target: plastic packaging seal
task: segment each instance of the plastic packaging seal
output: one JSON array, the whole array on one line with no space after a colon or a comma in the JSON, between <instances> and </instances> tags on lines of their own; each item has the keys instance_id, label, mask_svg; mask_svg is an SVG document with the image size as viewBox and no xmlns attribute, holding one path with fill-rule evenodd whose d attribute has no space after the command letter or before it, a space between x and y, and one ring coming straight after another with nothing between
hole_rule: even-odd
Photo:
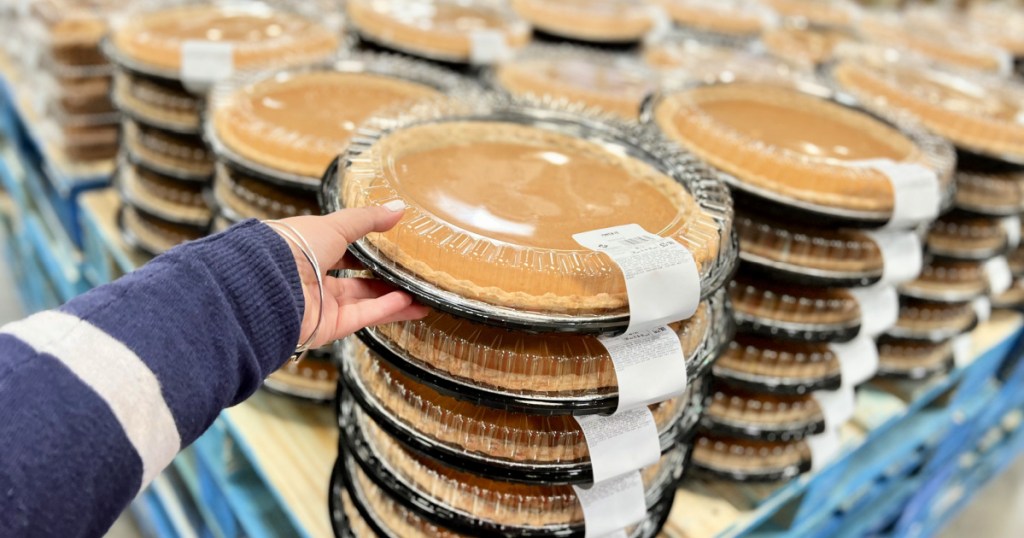
<instances>
[{"instance_id":1,"label":"plastic packaging seal","mask_svg":"<svg viewBox=\"0 0 1024 538\"><path fill-rule=\"evenodd\" d=\"M572 237L580 244L589 249L605 253L621 268L625 278L630 315L627 333L641 331L689 318L695 313L700 300L700 277L692 253L676 241L651 234L635 223L576 234Z\"/></svg>"},{"instance_id":2,"label":"plastic packaging seal","mask_svg":"<svg viewBox=\"0 0 1024 538\"><path fill-rule=\"evenodd\" d=\"M854 416L856 399L853 386L844 383L839 389L832 391L817 391L812 394L813 398L817 401L822 410L827 430L837 430Z\"/></svg>"},{"instance_id":3,"label":"plastic packaging seal","mask_svg":"<svg viewBox=\"0 0 1024 538\"><path fill-rule=\"evenodd\" d=\"M861 310L862 319L860 335L874 337L883 333L895 325L899 317L899 298L895 288L891 286L873 286L866 288L855 288L848 291L856 298Z\"/></svg>"},{"instance_id":4,"label":"plastic packaging seal","mask_svg":"<svg viewBox=\"0 0 1024 538\"><path fill-rule=\"evenodd\" d=\"M649 408L643 407L608 416L590 415L574 418L581 427L587 443L592 469L594 482L602 482L657 463L661 456L661 447L657 425Z\"/></svg>"},{"instance_id":5,"label":"plastic packaging seal","mask_svg":"<svg viewBox=\"0 0 1024 538\"><path fill-rule=\"evenodd\" d=\"M496 63L507 60L512 54L502 31L482 29L471 32L469 36L470 42L470 63L477 65L483 65Z\"/></svg>"},{"instance_id":6,"label":"plastic packaging seal","mask_svg":"<svg viewBox=\"0 0 1024 538\"><path fill-rule=\"evenodd\" d=\"M979 322L980 323L986 322L991 316L992 305L991 300L987 297L978 297L971 302Z\"/></svg>"},{"instance_id":7,"label":"plastic packaging seal","mask_svg":"<svg viewBox=\"0 0 1024 538\"><path fill-rule=\"evenodd\" d=\"M1015 215L1013 216L1005 217L1000 220L1001 224L1005 230L1009 249L1015 249L1020 246L1021 236L1021 221L1019 216Z\"/></svg>"},{"instance_id":8,"label":"plastic packaging seal","mask_svg":"<svg viewBox=\"0 0 1024 538\"><path fill-rule=\"evenodd\" d=\"M216 82L230 78L234 73L234 47L232 43L203 40L187 40L182 43L181 50L181 65L180 74L183 85L189 90L195 93L206 93Z\"/></svg>"},{"instance_id":9,"label":"plastic packaging seal","mask_svg":"<svg viewBox=\"0 0 1024 538\"><path fill-rule=\"evenodd\" d=\"M959 368L967 367L974 360L973 351L973 333L968 332L954 338L952 342L953 348L953 357L955 365Z\"/></svg>"},{"instance_id":10,"label":"plastic packaging seal","mask_svg":"<svg viewBox=\"0 0 1024 538\"><path fill-rule=\"evenodd\" d=\"M812 463L812 469L816 471L820 470L826 467L839 455L841 448L841 444L838 433L834 430L830 429L826 429L824 433L807 437L806 441L811 453Z\"/></svg>"},{"instance_id":11,"label":"plastic packaging seal","mask_svg":"<svg viewBox=\"0 0 1024 538\"><path fill-rule=\"evenodd\" d=\"M677 333L665 325L652 329L628 333L617 336L603 336L598 339L609 353L615 370L618 386L618 403L617 412L638 408L666 400L684 393L687 386L687 377L685 356Z\"/></svg>"},{"instance_id":12,"label":"plastic packaging seal","mask_svg":"<svg viewBox=\"0 0 1024 538\"><path fill-rule=\"evenodd\" d=\"M915 163L898 163L888 159L873 159L853 162L852 165L876 170L886 175L892 184L894 193L892 216L884 228L891 229L905 230L938 217L942 201L942 195L938 177L933 170Z\"/></svg>"},{"instance_id":13,"label":"plastic packaging seal","mask_svg":"<svg viewBox=\"0 0 1024 538\"><path fill-rule=\"evenodd\" d=\"M1012 283L1012 273L1005 257L999 256L985 261L983 265L985 273L989 281L990 291L991 295L998 295L1008 290Z\"/></svg>"},{"instance_id":14,"label":"plastic packaging seal","mask_svg":"<svg viewBox=\"0 0 1024 538\"><path fill-rule=\"evenodd\" d=\"M829 344L829 349L838 357L841 367L841 379L843 385L856 386L874 377L879 365L879 356L877 347L874 341L869 336L859 336L849 342Z\"/></svg>"},{"instance_id":15,"label":"plastic packaging seal","mask_svg":"<svg viewBox=\"0 0 1024 538\"><path fill-rule=\"evenodd\" d=\"M612 480L597 483L588 488L577 486L573 487L584 513L585 538L604 538L608 536L615 536L617 532L644 519L647 514L644 486L639 472L635 471Z\"/></svg>"},{"instance_id":16,"label":"plastic packaging seal","mask_svg":"<svg viewBox=\"0 0 1024 538\"><path fill-rule=\"evenodd\" d=\"M894 285L913 280L918 277L923 266L923 247L920 239L917 234L911 231L897 231L885 229L865 232L876 244L881 252L883 260L883 275L880 283Z\"/></svg>"}]
</instances>

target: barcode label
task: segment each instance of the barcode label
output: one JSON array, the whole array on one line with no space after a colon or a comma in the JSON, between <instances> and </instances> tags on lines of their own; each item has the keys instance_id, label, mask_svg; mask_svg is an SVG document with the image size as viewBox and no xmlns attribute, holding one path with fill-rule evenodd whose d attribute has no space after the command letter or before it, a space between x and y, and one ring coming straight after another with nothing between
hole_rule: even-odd
<instances>
[{"instance_id":1,"label":"barcode label","mask_svg":"<svg viewBox=\"0 0 1024 538\"><path fill-rule=\"evenodd\" d=\"M649 237L636 237L630 238L623 239L623 243L631 245L637 245L647 243L652 241L653 239Z\"/></svg>"}]
</instances>

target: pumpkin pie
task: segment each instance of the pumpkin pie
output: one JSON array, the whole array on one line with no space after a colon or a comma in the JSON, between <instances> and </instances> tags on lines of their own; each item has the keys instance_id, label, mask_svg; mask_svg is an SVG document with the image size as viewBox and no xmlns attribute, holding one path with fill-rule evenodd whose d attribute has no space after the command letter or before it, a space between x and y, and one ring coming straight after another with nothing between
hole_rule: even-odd
<instances>
[{"instance_id":1,"label":"pumpkin pie","mask_svg":"<svg viewBox=\"0 0 1024 538\"><path fill-rule=\"evenodd\" d=\"M117 176L118 185L123 198L133 206L159 218L172 222L200 227L208 226L213 215L203 196L201 183L170 179L155 172L127 163L122 163Z\"/></svg>"},{"instance_id":2,"label":"pumpkin pie","mask_svg":"<svg viewBox=\"0 0 1024 538\"><path fill-rule=\"evenodd\" d=\"M759 279L741 273L736 279L729 283L729 291L734 309L734 316L740 325L756 332L795 339L838 341L851 339L857 334L861 321L861 312L858 302L848 290L837 288L813 288L780 284L772 281Z\"/></svg>"},{"instance_id":3,"label":"pumpkin pie","mask_svg":"<svg viewBox=\"0 0 1024 538\"><path fill-rule=\"evenodd\" d=\"M550 484L540 485L497 480L462 471L436 460L410 452L357 410L352 418L373 456L381 466L380 473L408 488L417 499L417 504L442 508L458 517L488 525L497 525L509 533L573 528L583 525L582 508L570 484ZM683 462L683 449L677 448L662 456L658 463L641 470L649 506L663 495L667 489L674 486ZM361 467L366 472L365 461Z\"/></svg>"},{"instance_id":4,"label":"pumpkin pie","mask_svg":"<svg viewBox=\"0 0 1024 538\"><path fill-rule=\"evenodd\" d=\"M748 46L696 39L684 33L671 33L662 38L645 41L641 57L647 64L661 72L668 85L691 82L705 83L747 81L772 81L789 82L800 76L791 66L770 56L753 52Z\"/></svg>"},{"instance_id":5,"label":"pumpkin pie","mask_svg":"<svg viewBox=\"0 0 1024 538\"><path fill-rule=\"evenodd\" d=\"M760 38L768 52L793 64L802 68L811 69L832 59L837 49L844 44L857 42L857 38L849 31L839 28L825 28L787 25L766 30Z\"/></svg>"},{"instance_id":6,"label":"pumpkin pie","mask_svg":"<svg viewBox=\"0 0 1024 538\"><path fill-rule=\"evenodd\" d=\"M875 43L916 54L928 60L959 68L975 70L998 74L1005 68L1006 56L1004 51L981 42L972 40L972 36L949 25L922 24L919 18L909 22L905 17L893 16L878 16L866 17L858 26L858 30L865 39Z\"/></svg>"},{"instance_id":7,"label":"pumpkin pie","mask_svg":"<svg viewBox=\"0 0 1024 538\"><path fill-rule=\"evenodd\" d=\"M889 330L889 334L898 338L919 339L933 341L943 341L963 333L972 329L978 322L976 311L970 302L958 303L940 303L928 302L905 297L901 299L899 316L896 325Z\"/></svg>"},{"instance_id":8,"label":"pumpkin pie","mask_svg":"<svg viewBox=\"0 0 1024 538\"><path fill-rule=\"evenodd\" d=\"M816 399L809 394L797 395L774 394L748 390L722 384L715 387L708 399L701 423L708 429L733 436L771 441L790 441L824 431L825 424L822 410Z\"/></svg>"},{"instance_id":9,"label":"pumpkin pie","mask_svg":"<svg viewBox=\"0 0 1024 538\"><path fill-rule=\"evenodd\" d=\"M141 122L167 130L183 133L198 134L200 130L200 102L186 91L179 82L165 80L133 74L123 71L119 71L115 74L113 99L115 106L127 115Z\"/></svg>"},{"instance_id":10,"label":"pumpkin pie","mask_svg":"<svg viewBox=\"0 0 1024 538\"><path fill-rule=\"evenodd\" d=\"M884 270L884 261L878 245L865 233L852 229L838 229L785 224L772 219L744 214L737 214L734 225L740 240L740 257L745 262L795 276L794 278L808 280L853 279L868 283L879 280Z\"/></svg>"},{"instance_id":11,"label":"pumpkin pie","mask_svg":"<svg viewBox=\"0 0 1024 538\"><path fill-rule=\"evenodd\" d=\"M219 161L216 166L216 174L214 179L213 196L222 213L229 214L234 221L250 218L265 220L274 220L303 215L317 215L321 213L315 192L279 186L253 177Z\"/></svg>"},{"instance_id":12,"label":"pumpkin pie","mask_svg":"<svg viewBox=\"0 0 1024 538\"><path fill-rule=\"evenodd\" d=\"M445 446L449 452L471 458L503 461L512 464L546 465L589 462L589 449L581 427L571 415L537 415L483 406L442 394L429 386L414 380L382 360L356 339L346 342L345 368L351 390L370 407L380 410L381 418L415 437L426 437ZM687 397L679 398L649 406L665 447L673 445L680 434L677 427L687 406Z\"/></svg>"},{"instance_id":13,"label":"pumpkin pie","mask_svg":"<svg viewBox=\"0 0 1024 538\"><path fill-rule=\"evenodd\" d=\"M122 124L122 138L123 144L132 159L150 169L166 175L185 179L206 180L213 175L213 157L200 137L193 135L182 135L141 124L126 118Z\"/></svg>"},{"instance_id":14,"label":"pumpkin pie","mask_svg":"<svg viewBox=\"0 0 1024 538\"><path fill-rule=\"evenodd\" d=\"M758 83L706 85L664 95L654 107L654 121L667 136L729 174L744 188L799 204L811 204L829 209L890 214L893 209L893 187L889 178L877 170L857 165L860 160L879 159L927 165L944 177L944 167L950 163L932 161L917 144L900 131L866 114L831 101L779 85Z\"/></svg>"},{"instance_id":15,"label":"pumpkin pie","mask_svg":"<svg viewBox=\"0 0 1024 538\"><path fill-rule=\"evenodd\" d=\"M112 33L110 39L117 58L123 59L139 70L161 74L176 74L182 68L182 48L187 41L200 40L233 45L233 64L237 70L251 70L266 67L309 63L333 54L340 44L340 37L317 22L295 14L273 10L261 5L212 5L198 4L166 8L134 16Z\"/></svg>"},{"instance_id":16,"label":"pumpkin pie","mask_svg":"<svg viewBox=\"0 0 1024 538\"><path fill-rule=\"evenodd\" d=\"M710 191L721 187L712 181L693 186L698 198L674 177L682 163L660 169L599 142L561 132L562 127L533 126L505 119L508 115L533 116L514 107L484 105L470 120L456 114L424 123L411 120L352 149L341 182L341 201L345 207L375 206L399 199L407 205L404 217L390 232L369 234L360 244L428 283L471 300L535 312L567 314L620 314L628 307L623 273L603 254L584 249L572 237L576 233L634 223L652 233L678 241L691 252L702 275L708 275L718 258L723 234L710 206L703 206ZM664 146L651 145L652 151L667 150L658 157L662 167L679 159ZM599 139L621 127L603 123L602 132L591 135ZM645 129L632 136L657 136ZM621 139L606 139L608 144L620 143Z\"/></svg>"},{"instance_id":17,"label":"pumpkin pie","mask_svg":"<svg viewBox=\"0 0 1024 538\"><path fill-rule=\"evenodd\" d=\"M596 395L611 395L617 391L616 375L608 352L595 336L578 334L554 333L530 334L476 323L432 310L424 319L380 325L367 329L370 335L418 366L473 387L482 387L487 391L526 396L541 395L573 399ZM725 314L722 308L723 297L716 297L713 302L703 302L691 319L672 325L678 335L687 364L688 375L695 377L701 374L709 358L715 355L716 346L707 346L719 332Z\"/></svg>"},{"instance_id":18,"label":"pumpkin pie","mask_svg":"<svg viewBox=\"0 0 1024 538\"><path fill-rule=\"evenodd\" d=\"M860 100L862 104L881 113L905 112L913 115L926 126L962 148L1011 160L1024 161L1024 93L1020 83L980 75L962 76L954 72L907 62L893 63L843 60L834 66L831 73L837 83Z\"/></svg>"},{"instance_id":19,"label":"pumpkin pie","mask_svg":"<svg viewBox=\"0 0 1024 538\"><path fill-rule=\"evenodd\" d=\"M988 281L982 265L977 262L938 260L933 259L923 267L922 271L917 279L900 285L900 293L906 296L927 300L960 302L971 300L985 294L988 288Z\"/></svg>"},{"instance_id":20,"label":"pumpkin pie","mask_svg":"<svg viewBox=\"0 0 1024 538\"><path fill-rule=\"evenodd\" d=\"M210 108L212 130L221 143L235 156L271 170L319 179L334 158L344 151L357 128L375 112L407 102L438 97L442 95L438 90L426 84L368 72L347 72L317 69L275 75L242 87L212 101Z\"/></svg>"},{"instance_id":21,"label":"pumpkin pie","mask_svg":"<svg viewBox=\"0 0 1024 538\"><path fill-rule=\"evenodd\" d=\"M955 259L974 260L984 260L1002 253L1007 247L1007 231L997 218L978 217L961 214L948 214L935 221L927 233L926 244L928 251L934 254Z\"/></svg>"},{"instance_id":22,"label":"pumpkin pie","mask_svg":"<svg viewBox=\"0 0 1024 538\"><path fill-rule=\"evenodd\" d=\"M269 376L264 383L264 387L275 392L309 400L325 402L333 399L337 391L338 372L336 366L332 363L329 352L322 354L310 354L300 362L290 361Z\"/></svg>"},{"instance_id":23,"label":"pumpkin pie","mask_svg":"<svg viewBox=\"0 0 1024 538\"><path fill-rule=\"evenodd\" d=\"M996 172L974 171L959 169L956 174L956 185L955 206L960 209L983 215L1000 216L1010 216L1020 214L1024 208L1024 170L1013 170Z\"/></svg>"},{"instance_id":24,"label":"pumpkin pie","mask_svg":"<svg viewBox=\"0 0 1024 538\"><path fill-rule=\"evenodd\" d=\"M627 56L579 50L566 47L538 47L501 64L495 68L493 79L497 86L514 95L546 96L581 103L626 119L634 120L638 117L642 102L657 87L657 77L654 71Z\"/></svg>"},{"instance_id":25,"label":"pumpkin pie","mask_svg":"<svg viewBox=\"0 0 1024 538\"><path fill-rule=\"evenodd\" d=\"M128 205L123 205L120 213L119 224L123 236L127 243L150 255L159 255L180 244L203 237L206 231L201 228L181 225L161 220L145 214Z\"/></svg>"},{"instance_id":26,"label":"pumpkin pie","mask_svg":"<svg viewBox=\"0 0 1024 538\"><path fill-rule=\"evenodd\" d=\"M732 385L745 387L754 391L787 394L805 394L814 390L829 389L833 390L839 386L841 365L838 357L826 344L785 342L748 335L739 335L728 346L713 368L715 377Z\"/></svg>"},{"instance_id":27,"label":"pumpkin pie","mask_svg":"<svg viewBox=\"0 0 1024 538\"><path fill-rule=\"evenodd\" d=\"M877 376L884 378L913 379L922 379L952 370L954 366L953 345L949 340L937 343L899 339L888 337L883 337L878 340L879 362Z\"/></svg>"},{"instance_id":28,"label":"pumpkin pie","mask_svg":"<svg viewBox=\"0 0 1024 538\"><path fill-rule=\"evenodd\" d=\"M849 26L855 23L860 16L856 5L847 0L760 0L782 17L805 21L811 24L822 26Z\"/></svg>"},{"instance_id":29,"label":"pumpkin pie","mask_svg":"<svg viewBox=\"0 0 1024 538\"><path fill-rule=\"evenodd\" d=\"M804 441L772 441L750 440L708 434L699 435L695 439L691 464L695 470L720 478L741 482L772 482L788 480L811 469L811 452L808 444Z\"/></svg>"},{"instance_id":30,"label":"pumpkin pie","mask_svg":"<svg viewBox=\"0 0 1024 538\"><path fill-rule=\"evenodd\" d=\"M626 43L639 41L656 27L657 22L653 13L644 3L633 0L511 0L512 8L537 30L551 35L574 40L599 43Z\"/></svg>"},{"instance_id":31,"label":"pumpkin pie","mask_svg":"<svg viewBox=\"0 0 1024 538\"><path fill-rule=\"evenodd\" d=\"M661 6L674 22L682 27L698 31L735 37L754 37L761 33L762 29L771 22L773 13L756 0L658 0L657 4Z\"/></svg>"},{"instance_id":32,"label":"pumpkin pie","mask_svg":"<svg viewBox=\"0 0 1024 538\"><path fill-rule=\"evenodd\" d=\"M481 1L458 2L450 0L442 0L425 4L416 0L350 0L346 5L349 21L358 31L361 37L388 48L431 59L464 63L472 61L475 47L495 36L510 50L516 50L526 45L530 38L529 26L506 10Z\"/></svg>"}]
</instances>

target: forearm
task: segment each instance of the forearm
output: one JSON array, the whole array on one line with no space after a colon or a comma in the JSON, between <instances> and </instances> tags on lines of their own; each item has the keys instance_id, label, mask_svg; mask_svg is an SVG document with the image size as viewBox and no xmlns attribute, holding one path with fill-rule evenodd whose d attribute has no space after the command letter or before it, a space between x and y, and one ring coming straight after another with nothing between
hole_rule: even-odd
<instances>
[{"instance_id":1,"label":"forearm","mask_svg":"<svg viewBox=\"0 0 1024 538\"><path fill-rule=\"evenodd\" d=\"M287 244L269 228L252 221L218 236L176 249L117 282L96 289L68 303L58 311L45 312L0 329L0 489L12 507L0 521L0 535L101 535L139 490L209 426L222 409L245 399L279 366L298 342L303 298L294 258Z\"/></svg>"}]
</instances>

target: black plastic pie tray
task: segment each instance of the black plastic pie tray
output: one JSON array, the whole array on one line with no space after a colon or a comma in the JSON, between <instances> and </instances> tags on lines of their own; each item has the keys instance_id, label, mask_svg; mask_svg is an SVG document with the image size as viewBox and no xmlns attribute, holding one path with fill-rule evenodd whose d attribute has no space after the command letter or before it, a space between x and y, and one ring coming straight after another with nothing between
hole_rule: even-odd
<instances>
[{"instance_id":1,"label":"black plastic pie tray","mask_svg":"<svg viewBox=\"0 0 1024 538\"><path fill-rule=\"evenodd\" d=\"M790 395L801 395L822 390L838 390L842 383L841 375L837 373L832 376L817 378L788 378L761 376L729 371L722 368L715 368L714 373L715 380L741 389L771 394Z\"/></svg>"},{"instance_id":2,"label":"black plastic pie tray","mask_svg":"<svg viewBox=\"0 0 1024 538\"><path fill-rule=\"evenodd\" d=\"M337 397L339 426L344 429L347 423L369 419L408 449L423 456L440 461L453 468L497 480L537 484L588 484L593 482L592 468L589 461L566 463L539 464L508 461L470 452L424 436L412 427L404 424L371 398L346 369L339 384ZM673 418L674 423L660 434L662 455L690 440L698 423L706 396L707 383L701 379L686 398L685 408Z\"/></svg>"},{"instance_id":3,"label":"black plastic pie tray","mask_svg":"<svg viewBox=\"0 0 1024 538\"><path fill-rule=\"evenodd\" d=\"M812 470L812 463L809 459L803 460L796 464L780 468L770 468L751 470L743 470L729 469L704 465L696 459L691 459L690 465L688 469L689 476L717 479L740 483L771 483L787 481Z\"/></svg>"},{"instance_id":4,"label":"black plastic pie tray","mask_svg":"<svg viewBox=\"0 0 1024 538\"><path fill-rule=\"evenodd\" d=\"M210 219L194 219L181 216L170 211L165 211L143 200L134 197L130 192L121 175L126 163L122 159L113 173L113 184L123 201L137 210L147 215L169 223L186 227L208 230L215 214L211 208ZM177 178L168 178L172 180L177 180ZM156 172L160 175L164 174Z\"/></svg>"},{"instance_id":5,"label":"black plastic pie tray","mask_svg":"<svg viewBox=\"0 0 1024 538\"><path fill-rule=\"evenodd\" d=\"M734 315L737 325L738 331L771 338L798 342L815 343L840 343L847 342L855 338L860 332L861 323L859 319L837 324L796 323L755 316L738 311L734 311Z\"/></svg>"},{"instance_id":6,"label":"black plastic pie tray","mask_svg":"<svg viewBox=\"0 0 1024 538\"><path fill-rule=\"evenodd\" d=\"M926 366L920 366L907 369L905 368L895 368L887 366L884 361L880 361L875 377L880 379L914 381L919 381L928 379L935 376L945 374L953 371L956 367L954 358L952 353L947 357L934 365Z\"/></svg>"},{"instance_id":7,"label":"black plastic pie tray","mask_svg":"<svg viewBox=\"0 0 1024 538\"><path fill-rule=\"evenodd\" d=\"M736 438L767 441L772 442L783 442L800 440L812 435L823 433L826 427L823 419L798 423L775 424L739 423L721 420L706 413L701 418L701 428L713 434Z\"/></svg>"},{"instance_id":8,"label":"black plastic pie tray","mask_svg":"<svg viewBox=\"0 0 1024 538\"><path fill-rule=\"evenodd\" d=\"M585 534L583 525L553 525L542 528L532 528L499 524L470 517L426 497L403 480L390 472L387 463L381 460L355 423L350 421L342 425L339 441L339 455L331 488L332 503L336 502L334 492L339 479L351 493L358 493L353 474L354 469L358 468L379 488L391 498L418 516L454 532L475 536L500 536L530 538L542 537L583 538ZM682 472L681 468L672 471L672 476L665 477L663 483L647 490L648 520L640 526L640 532L636 537L650 537L656 534L663 524L673 500ZM365 508L360 511L364 518L374 519ZM685 446L679 446L677 450L689 452ZM332 516L340 512L331 506ZM335 522L336 531L340 522Z\"/></svg>"}]
</instances>

